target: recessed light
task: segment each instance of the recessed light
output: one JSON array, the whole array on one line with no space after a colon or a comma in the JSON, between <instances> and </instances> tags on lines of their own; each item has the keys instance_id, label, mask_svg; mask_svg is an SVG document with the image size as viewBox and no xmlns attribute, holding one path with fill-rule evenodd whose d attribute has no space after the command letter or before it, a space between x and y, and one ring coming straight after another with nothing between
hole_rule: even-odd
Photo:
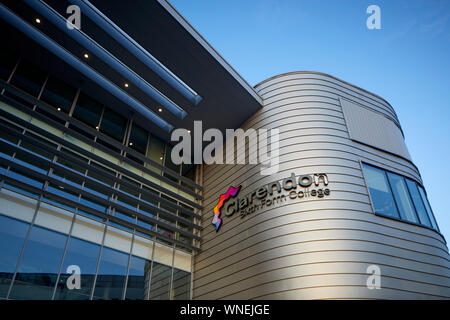
<instances>
[{"instance_id":1,"label":"recessed light","mask_svg":"<svg viewBox=\"0 0 450 320\"><path fill-rule=\"evenodd\" d=\"M162 108L158 108L158 112L162 112L164 110Z\"/></svg>"},{"instance_id":2,"label":"recessed light","mask_svg":"<svg viewBox=\"0 0 450 320\"><path fill-rule=\"evenodd\" d=\"M37 19L36 17L35 22L39 24L41 23L41 20L38 18Z\"/></svg>"},{"instance_id":3,"label":"recessed light","mask_svg":"<svg viewBox=\"0 0 450 320\"><path fill-rule=\"evenodd\" d=\"M88 59L89 58L89 54L87 53L86 53L82 56L84 56L84 58Z\"/></svg>"},{"instance_id":4,"label":"recessed light","mask_svg":"<svg viewBox=\"0 0 450 320\"><path fill-rule=\"evenodd\" d=\"M126 83L123 85L127 88L130 86L128 85L130 84Z\"/></svg>"}]
</instances>

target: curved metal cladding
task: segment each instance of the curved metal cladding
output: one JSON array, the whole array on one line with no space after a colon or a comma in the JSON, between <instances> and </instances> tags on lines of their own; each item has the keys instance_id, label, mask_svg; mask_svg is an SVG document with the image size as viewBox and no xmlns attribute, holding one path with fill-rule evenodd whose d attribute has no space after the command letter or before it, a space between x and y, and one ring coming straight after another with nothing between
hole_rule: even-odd
<instances>
[{"instance_id":1,"label":"curved metal cladding","mask_svg":"<svg viewBox=\"0 0 450 320\"><path fill-rule=\"evenodd\" d=\"M193 299L380 299L417 299L450 298L449 254L444 238L437 232L427 228L379 216L374 214L360 163L365 162L402 175L421 183L420 174L408 156L396 114L391 106L380 97L328 75L314 72L294 72L273 77L257 85L256 89L264 100L264 107L243 125L243 129L276 128L280 129L280 164L278 173L268 176L261 176L259 165L207 165L203 167L204 204L201 252L194 258ZM289 177L293 171L297 178L302 175L328 174L330 195L322 198L313 197L284 202L263 208L242 218L238 213L228 216L222 215L222 225L217 233L211 222L214 208L223 193L231 186L241 186L240 195L244 195L263 185ZM345 102L381 116L396 128L390 134L399 155L351 140L342 106ZM366 284L369 276L366 269L371 265L379 266L381 273L381 289L369 289Z\"/></svg>"}]
</instances>

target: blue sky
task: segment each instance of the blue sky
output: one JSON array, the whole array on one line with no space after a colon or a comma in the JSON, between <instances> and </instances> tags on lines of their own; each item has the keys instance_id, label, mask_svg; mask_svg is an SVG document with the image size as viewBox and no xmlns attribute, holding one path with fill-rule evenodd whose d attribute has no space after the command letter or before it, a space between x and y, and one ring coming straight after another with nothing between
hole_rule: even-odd
<instances>
[{"instance_id":1,"label":"blue sky","mask_svg":"<svg viewBox=\"0 0 450 320\"><path fill-rule=\"evenodd\" d=\"M295 70L311 70L325 72L377 94L389 101L397 112L406 137L406 143L413 159L420 171L433 209L442 233L450 242L450 217L448 210L450 196L447 183L450 179L449 159L450 113L450 0L391 0L387 1L335 0L169 0L174 6L225 59L252 85L274 75ZM366 26L367 7L373 3L381 8L381 30L368 30Z\"/></svg>"}]
</instances>

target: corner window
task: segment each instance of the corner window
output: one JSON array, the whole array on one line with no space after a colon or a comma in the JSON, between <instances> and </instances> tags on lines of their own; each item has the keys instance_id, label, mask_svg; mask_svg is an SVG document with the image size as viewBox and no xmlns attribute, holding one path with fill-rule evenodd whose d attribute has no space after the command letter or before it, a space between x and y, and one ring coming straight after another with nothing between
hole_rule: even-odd
<instances>
[{"instance_id":1,"label":"corner window","mask_svg":"<svg viewBox=\"0 0 450 320\"><path fill-rule=\"evenodd\" d=\"M431 224L434 229L438 230L437 224L434 217L432 210L426 195L424 189L420 186L418 186L419 192L421 196L429 217Z\"/></svg>"},{"instance_id":2,"label":"corner window","mask_svg":"<svg viewBox=\"0 0 450 320\"><path fill-rule=\"evenodd\" d=\"M420 223L429 227L431 226L426 210L418 190L416 183L409 179L406 179L409 192L413 201L414 205L420 221Z\"/></svg>"},{"instance_id":3,"label":"corner window","mask_svg":"<svg viewBox=\"0 0 450 320\"><path fill-rule=\"evenodd\" d=\"M381 215L401 220L439 230L427 198L424 189L414 181L394 173L385 171L363 163L363 169L364 175L369 191L375 213Z\"/></svg>"}]
</instances>

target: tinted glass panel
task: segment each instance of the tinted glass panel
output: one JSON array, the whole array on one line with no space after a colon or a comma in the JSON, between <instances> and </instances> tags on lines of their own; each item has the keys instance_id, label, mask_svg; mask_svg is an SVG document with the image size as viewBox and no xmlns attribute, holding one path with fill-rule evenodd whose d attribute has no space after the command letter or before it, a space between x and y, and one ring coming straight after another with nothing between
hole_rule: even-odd
<instances>
[{"instance_id":1,"label":"tinted glass panel","mask_svg":"<svg viewBox=\"0 0 450 320\"><path fill-rule=\"evenodd\" d=\"M190 299L190 290L191 274L188 272L181 270L180 270L174 268L173 280L172 299L177 300L186 300Z\"/></svg>"},{"instance_id":2,"label":"tinted glass panel","mask_svg":"<svg viewBox=\"0 0 450 320\"><path fill-rule=\"evenodd\" d=\"M131 148L135 150L144 155L145 155L147 144L148 136L148 132L144 129L134 124L132 127L130 135L129 144L130 148Z\"/></svg>"},{"instance_id":3,"label":"tinted glass panel","mask_svg":"<svg viewBox=\"0 0 450 320\"><path fill-rule=\"evenodd\" d=\"M167 145L166 148L165 161L164 166L170 169L176 173L178 174L180 169L179 170L180 166L173 163L171 157L172 146ZM173 176L173 174L164 173L164 176L175 182L179 181L178 180L177 178Z\"/></svg>"},{"instance_id":4,"label":"tinted glass panel","mask_svg":"<svg viewBox=\"0 0 450 320\"><path fill-rule=\"evenodd\" d=\"M408 192L404 179L400 176L392 173L388 173L388 176L393 193L402 219L412 222L417 223L419 222L415 213L414 207Z\"/></svg>"},{"instance_id":5,"label":"tinted glass panel","mask_svg":"<svg viewBox=\"0 0 450 320\"><path fill-rule=\"evenodd\" d=\"M153 161L161 165L164 163L164 145L165 147L164 141L154 136L151 136L150 138L148 150L148 158L149 158ZM159 174L161 174L161 170L157 169L153 167L150 167L151 169Z\"/></svg>"},{"instance_id":6,"label":"tinted glass panel","mask_svg":"<svg viewBox=\"0 0 450 320\"><path fill-rule=\"evenodd\" d=\"M171 267L161 264L154 262L153 265L151 284L150 291L150 300L167 300L170 298L169 293L170 289Z\"/></svg>"},{"instance_id":7,"label":"tinted glass panel","mask_svg":"<svg viewBox=\"0 0 450 320\"><path fill-rule=\"evenodd\" d=\"M411 180L407 179L406 178L407 185L417 213L419 217L420 223L427 226L431 226L430 222L427 215L426 210L419 194L416 183Z\"/></svg>"},{"instance_id":8,"label":"tinted glass panel","mask_svg":"<svg viewBox=\"0 0 450 320\"><path fill-rule=\"evenodd\" d=\"M0 292L0 297L5 298L14 272L22 249L25 237L29 227L29 224L13 219L0 215Z\"/></svg>"},{"instance_id":9,"label":"tinted glass panel","mask_svg":"<svg viewBox=\"0 0 450 320\"><path fill-rule=\"evenodd\" d=\"M37 97L43 85L47 75L44 71L33 64L22 58L10 82L15 86L32 95L35 97Z\"/></svg>"},{"instance_id":10,"label":"tinted glass panel","mask_svg":"<svg viewBox=\"0 0 450 320\"><path fill-rule=\"evenodd\" d=\"M127 119L124 117L108 108L105 109L100 128L100 131L120 142L122 142L126 127L127 123Z\"/></svg>"},{"instance_id":11,"label":"tinted glass panel","mask_svg":"<svg viewBox=\"0 0 450 320\"><path fill-rule=\"evenodd\" d=\"M147 298L148 289L149 287L150 275L151 263L150 261L136 256L132 256L129 272L128 278L126 295L126 299L131 300L142 300Z\"/></svg>"},{"instance_id":12,"label":"tinted glass panel","mask_svg":"<svg viewBox=\"0 0 450 320\"><path fill-rule=\"evenodd\" d=\"M69 112L74 98L76 93L76 89L70 86L63 81L54 77L50 77L47 82L44 88L43 92L40 99L56 108L57 109L60 108L60 111L67 113Z\"/></svg>"},{"instance_id":13,"label":"tinted glass panel","mask_svg":"<svg viewBox=\"0 0 450 320\"><path fill-rule=\"evenodd\" d=\"M419 190L421 196L426 209L428 214L428 216L431 222L432 227L436 230L438 230L437 224L434 218L434 216L430 205L426 195L423 188L420 186L418 186Z\"/></svg>"},{"instance_id":14,"label":"tinted glass panel","mask_svg":"<svg viewBox=\"0 0 450 320\"><path fill-rule=\"evenodd\" d=\"M195 165L191 164L182 164L182 169L181 173L182 175L183 176L189 179L194 182L195 182L196 176L195 177L196 170ZM189 189L193 190L195 189L191 186L183 182L182 181L182 185L189 188Z\"/></svg>"},{"instance_id":15,"label":"tinted glass panel","mask_svg":"<svg viewBox=\"0 0 450 320\"><path fill-rule=\"evenodd\" d=\"M0 49L0 78L6 81L10 75L14 67L18 60L18 58L16 55L9 51L4 47L3 46L1 51Z\"/></svg>"},{"instance_id":16,"label":"tinted glass panel","mask_svg":"<svg viewBox=\"0 0 450 320\"><path fill-rule=\"evenodd\" d=\"M99 254L100 246L96 244L75 238L70 238L67 251L64 261L55 297L58 300L89 300L94 281ZM69 279L69 278L73 272L69 269L69 266L75 266L79 268L80 274L80 288L75 287L73 277ZM71 290L68 286L69 283Z\"/></svg>"},{"instance_id":17,"label":"tinted glass panel","mask_svg":"<svg viewBox=\"0 0 450 320\"><path fill-rule=\"evenodd\" d=\"M98 126L102 110L102 105L94 100L85 95L86 94L81 93L77 101L76 106L74 110L73 117L94 128Z\"/></svg>"},{"instance_id":18,"label":"tinted glass panel","mask_svg":"<svg viewBox=\"0 0 450 320\"><path fill-rule=\"evenodd\" d=\"M96 282L94 294L94 299L101 299L105 300L116 299L122 299L122 295L124 290L129 255L106 247L104 247L102 253L100 267Z\"/></svg>"},{"instance_id":19,"label":"tinted glass panel","mask_svg":"<svg viewBox=\"0 0 450 320\"><path fill-rule=\"evenodd\" d=\"M54 288L67 237L66 235L48 230L40 227L34 226L31 231L30 236L26 245L23 257L9 298L16 299L34 299L45 300L51 298Z\"/></svg>"},{"instance_id":20,"label":"tinted glass panel","mask_svg":"<svg viewBox=\"0 0 450 320\"><path fill-rule=\"evenodd\" d=\"M364 170L364 175L369 188L370 195L373 203L375 213L397 218L399 217L388 183L385 173L381 170L364 164L363 166Z\"/></svg>"}]
</instances>

